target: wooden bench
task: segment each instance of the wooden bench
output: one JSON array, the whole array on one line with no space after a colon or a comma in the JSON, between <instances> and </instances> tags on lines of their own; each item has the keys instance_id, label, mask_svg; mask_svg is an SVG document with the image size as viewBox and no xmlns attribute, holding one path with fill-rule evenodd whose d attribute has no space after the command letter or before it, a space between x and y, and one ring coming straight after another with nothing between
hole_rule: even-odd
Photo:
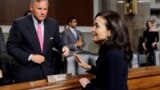
<instances>
[{"instance_id":1,"label":"wooden bench","mask_svg":"<svg viewBox=\"0 0 160 90\"><path fill-rule=\"evenodd\" d=\"M147 67L137 68L129 69L128 80L128 84L129 90L160 90L160 66L150 66L152 67ZM81 75L73 76L63 81L61 81L54 83L50 84L46 81L48 80L41 80L29 82L27 82L16 84L8 85L4 86L0 86L0 90L9 90L26 89L38 90L40 89L47 90L45 89L56 90L81 90L81 86L78 80L82 77L94 78L94 76L90 74L85 74Z\"/></svg>"},{"instance_id":2,"label":"wooden bench","mask_svg":"<svg viewBox=\"0 0 160 90\"><path fill-rule=\"evenodd\" d=\"M160 66L151 66L149 67L144 67L131 69L129 70L128 79L128 84L129 90L160 90Z\"/></svg>"}]
</instances>

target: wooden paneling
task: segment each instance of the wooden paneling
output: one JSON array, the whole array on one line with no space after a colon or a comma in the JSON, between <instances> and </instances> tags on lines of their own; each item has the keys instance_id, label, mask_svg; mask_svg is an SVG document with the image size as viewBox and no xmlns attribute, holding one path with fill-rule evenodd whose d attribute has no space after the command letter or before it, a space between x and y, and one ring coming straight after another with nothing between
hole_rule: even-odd
<instances>
[{"instance_id":1,"label":"wooden paneling","mask_svg":"<svg viewBox=\"0 0 160 90\"><path fill-rule=\"evenodd\" d=\"M60 22L59 23L63 25L67 23L66 22L67 17L73 16L77 18L78 20L78 24L81 25L85 26L92 25L93 19L93 0L66 0L68 1L64 0L56 0L55 5L56 3L56 17L55 15L56 19ZM67 3L68 2L70 3Z\"/></svg>"},{"instance_id":2,"label":"wooden paneling","mask_svg":"<svg viewBox=\"0 0 160 90\"><path fill-rule=\"evenodd\" d=\"M49 17L54 18L58 21L60 25L62 25L66 24L66 21L67 17L72 16L76 17L78 19L79 25L87 26L92 25L93 19L93 0L49 0L50 3L48 15ZM17 17L23 16L25 12L29 9L29 6L30 0L0 0L0 25L7 25L12 24L13 20Z\"/></svg>"},{"instance_id":3,"label":"wooden paneling","mask_svg":"<svg viewBox=\"0 0 160 90\"><path fill-rule=\"evenodd\" d=\"M27 11L29 4L29 0L0 0L0 24L2 25L6 25L11 24L16 17L24 16L23 15L26 10Z\"/></svg>"}]
</instances>

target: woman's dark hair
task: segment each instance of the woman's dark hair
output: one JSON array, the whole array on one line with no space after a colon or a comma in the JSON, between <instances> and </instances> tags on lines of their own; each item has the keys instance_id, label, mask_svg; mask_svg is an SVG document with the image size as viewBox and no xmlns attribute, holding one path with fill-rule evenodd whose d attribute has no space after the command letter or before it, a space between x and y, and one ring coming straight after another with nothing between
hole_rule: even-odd
<instances>
[{"instance_id":1,"label":"woman's dark hair","mask_svg":"<svg viewBox=\"0 0 160 90\"><path fill-rule=\"evenodd\" d=\"M129 38L128 29L125 25L121 17L120 16L120 15L113 11L107 10L109 11L100 12L97 14L95 18L99 16L105 19L106 21L106 26L109 31L110 29L111 35L111 36L105 43L108 47L115 48L119 48L123 49L126 55L126 59L129 63L132 59L133 54L131 49L130 42Z\"/></svg>"}]
</instances>

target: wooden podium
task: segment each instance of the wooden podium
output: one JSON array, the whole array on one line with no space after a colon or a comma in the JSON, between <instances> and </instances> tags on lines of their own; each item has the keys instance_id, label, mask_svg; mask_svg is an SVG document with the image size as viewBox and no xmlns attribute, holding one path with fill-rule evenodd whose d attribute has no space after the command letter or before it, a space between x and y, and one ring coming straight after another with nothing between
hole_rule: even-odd
<instances>
[{"instance_id":1,"label":"wooden podium","mask_svg":"<svg viewBox=\"0 0 160 90\"><path fill-rule=\"evenodd\" d=\"M139 68L129 69L128 80L128 86L129 90L160 90L160 66L151 66L149 67L145 67ZM84 75L70 76L72 77L65 79L67 80L60 81L53 83L50 84L46 81L48 80L40 80L29 82L20 83L9 85L4 86L0 86L0 90L17 90L21 89L40 90L47 90L45 89L54 90L82 90L81 86L79 82L79 79L83 77L86 77L90 79L94 78L94 76L90 74L82 74Z\"/></svg>"}]
</instances>

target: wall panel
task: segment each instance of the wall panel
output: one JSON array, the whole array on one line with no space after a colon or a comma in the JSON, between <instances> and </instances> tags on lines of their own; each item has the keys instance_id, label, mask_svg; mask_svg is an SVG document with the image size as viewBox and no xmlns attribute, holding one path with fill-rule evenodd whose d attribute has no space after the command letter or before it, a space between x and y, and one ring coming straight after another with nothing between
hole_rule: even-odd
<instances>
[{"instance_id":1,"label":"wall panel","mask_svg":"<svg viewBox=\"0 0 160 90\"><path fill-rule=\"evenodd\" d=\"M79 25L84 26L88 26L92 25L93 19L93 0L49 0L50 3L48 15L49 17L54 18L58 21L60 25L62 25L66 24L66 21L67 17L72 16L76 17L78 19L79 23ZM0 25L8 25L12 24L13 20L17 17L23 16L25 12L29 9L29 4L30 0L0 0Z\"/></svg>"}]
</instances>

